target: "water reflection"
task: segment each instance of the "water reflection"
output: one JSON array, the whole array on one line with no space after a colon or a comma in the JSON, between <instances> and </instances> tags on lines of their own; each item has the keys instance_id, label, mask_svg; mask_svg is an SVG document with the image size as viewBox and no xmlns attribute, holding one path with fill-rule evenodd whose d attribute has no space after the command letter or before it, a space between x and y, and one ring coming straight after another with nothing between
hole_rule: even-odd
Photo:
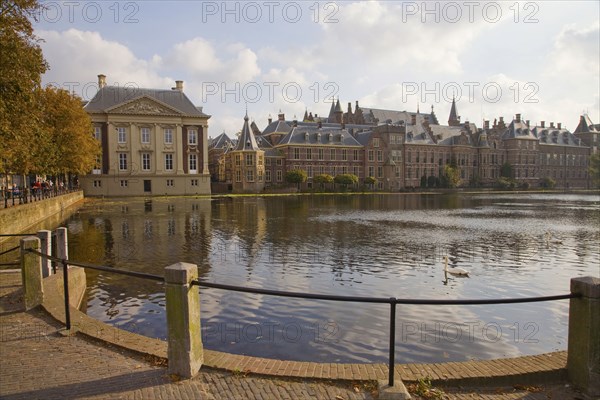
<instances>
[{"instance_id":1,"label":"water reflection","mask_svg":"<svg viewBox=\"0 0 600 400\"><path fill-rule=\"evenodd\" d=\"M208 199L174 198L143 200L92 201L69 219L71 258L161 275L165 266L181 261L198 264L203 281L303 292L407 298L489 298L568 294L570 277L600 274L600 200L598 196L554 195L413 195L251 197ZM204 343L207 348L266 357L333 362L385 362L387 355L388 307L384 305L327 302L244 294L201 288ZM403 362L433 362L532 354L566 348L568 301L518 305L478 306L403 306L398 308L397 359ZM163 288L154 282L89 272L89 315L150 336L165 337ZM469 269L470 278L444 276L443 257L449 257L449 267ZM548 231L561 242L546 240Z\"/></svg>"}]
</instances>

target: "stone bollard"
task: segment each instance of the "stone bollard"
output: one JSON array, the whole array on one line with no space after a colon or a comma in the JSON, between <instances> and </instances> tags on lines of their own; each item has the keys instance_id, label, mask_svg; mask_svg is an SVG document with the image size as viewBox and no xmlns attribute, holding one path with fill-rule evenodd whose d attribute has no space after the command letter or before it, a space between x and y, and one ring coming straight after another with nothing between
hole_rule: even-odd
<instances>
[{"instance_id":1,"label":"stone bollard","mask_svg":"<svg viewBox=\"0 0 600 400\"><path fill-rule=\"evenodd\" d=\"M51 255L52 244L51 231L47 230L41 230L36 234L40 240L41 248L41 252L47 255ZM52 268L51 261L46 257L42 257L42 275L44 278L50 276L52 273Z\"/></svg>"},{"instance_id":2,"label":"stone bollard","mask_svg":"<svg viewBox=\"0 0 600 400\"><path fill-rule=\"evenodd\" d=\"M21 252L21 267L22 281L24 296L25 309L28 310L32 309L39 305L43 302L43 296L42 273L41 269L42 263L40 256L30 253L24 250L32 249L40 252L40 239L36 237L27 237L20 240Z\"/></svg>"},{"instance_id":3,"label":"stone bollard","mask_svg":"<svg viewBox=\"0 0 600 400\"><path fill-rule=\"evenodd\" d=\"M55 230L56 234L56 257L62 259L69 259L68 250L68 243L67 228L63 227L60 227Z\"/></svg>"},{"instance_id":4,"label":"stone bollard","mask_svg":"<svg viewBox=\"0 0 600 400\"><path fill-rule=\"evenodd\" d=\"M198 278L197 265L180 262L165 268L166 298L166 305L168 336L168 372L184 378L190 378L196 375L203 363L203 347L201 338L199 290L197 286L191 285L191 281Z\"/></svg>"},{"instance_id":5,"label":"stone bollard","mask_svg":"<svg viewBox=\"0 0 600 400\"><path fill-rule=\"evenodd\" d=\"M569 379L573 385L582 389L589 395L593 397L600 396L600 278L594 277L571 278L571 293L581 295L581 297L570 299L568 345L567 366Z\"/></svg>"}]
</instances>

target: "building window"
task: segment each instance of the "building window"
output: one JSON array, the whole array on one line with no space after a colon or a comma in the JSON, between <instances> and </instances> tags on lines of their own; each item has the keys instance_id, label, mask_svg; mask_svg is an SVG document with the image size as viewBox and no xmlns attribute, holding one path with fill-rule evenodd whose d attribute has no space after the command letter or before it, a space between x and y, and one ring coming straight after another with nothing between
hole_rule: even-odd
<instances>
[{"instance_id":1,"label":"building window","mask_svg":"<svg viewBox=\"0 0 600 400\"><path fill-rule=\"evenodd\" d=\"M236 154L235 157L235 165L237 166L241 166L241 154Z\"/></svg>"},{"instance_id":2,"label":"building window","mask_svg":"<svg viewBox=\"0 0 600 400\"><path fill-rule=\"evenodd\" d=\"M173 169L173 154L165 154L165 170L170 171L174 170Z\"/></svg>"},{"instance_id":3,"label":"building window","mask_svg":"<svg viewBox=\"0 0 600 400\"><path fill-rule=\"evenodd\" d=\"M277 170L276 173L277 177L277 181L280 182L283 180L282 170Z\"/></svg>"},{"instance_id":4,"label":"building window","mask_svg":"<svg viewBox=\"0 0 600 400\"><path fill-rule=\"evenodd\" d=\"M96 126L95 128L94 126L94 138L99 141L101 141L101 127Z\"/></svg>"},{"instance_id":5,"label":"building window","mask_svg":"<svg viewBox=\"0 0 600 400\"><path fill-rule=\"evenodd\" d=\"M369 150L368 153L368 160L369 162L373 162L374 160L374 152L373 150Z\"/></svg>"},{"instance_id":6,"label":"building window","mask_svg":"<svg viewBox=\"0 0 600 400\"><path fill-rule=\"evenodd\" d=\"M378 148L379 146L379 138L373 138L373 146L374 148Z\"/></svg>"},{"instance_id":7,"label":"building window","mask_svg":"<svg viewBox=\"0 0 600 400\"><path fill-rule=\"evenodd\" d=\"M148 153L142 153L142 170L145 171L150 171L150 154Z\"/></svg>"},{"instance_id":8,"label":"building window","mask_svg":"<svg viewBox=\"0 0 600 400\"><path fill-rule=\"evenodd\" d=\"M319 150L318 148L318 159L320 160L324 160L324 150L320 148Z\"/></svg>"},{"instance_id":9,"label":"building window","mask_svg":"<svg viewBox=\"0 0 600 400\"><path fill-rule=\"evenodd\" d=\"M236 182L241 182L241 170L236 170Z\"/></svg>"},{"instance_id":10,"label":"building window","mask_svg":"<svg viewBox=\"0 0 600 400\"><path fill-rule=\"evenodd\" d=\"M294 148L293 157L293 159L297 160L300 159L300 149L298 148Z\"/></svg>"},{"instance_id":11,"label":"building window","mask_svg":"<svg viewBox=\"0 0 600 400\"><path fill-rule=\"evenodd\" d=\"M188 144L191 145L197 145L197 131L193 129L189 129L191 130L188 130Z\"/></svg>"},{"instance_id":12,"label":"building window","mask_svg":"<svg viewBox=\"0 0 600 400\"><path fill-rule=\"evenodd\" d=\"M265 178L267 182L271 182L271 172L270 170L266 170L265 173Z\"/></svg>"},{"instance_id":13,"label":"building window","mask_svg":"<svg viewBox=\"0 0 600 400\"><path fill-rule=\"evenodd\" d=\"M383 176L383 168L382 166L378 166L378 172L377 176L378 178L382 178Z\"/></svg>"},{"instance_id":14,"label":"building window","mask_svg":"<svg viewBox=\"0 0 600 400\"><path fill-rule=\"evenodd\" d=\"M197 155L195 154L189 154L188 161L189 173L196 173L197 169Z\"/></svg>"},{"instance_id":15,"label":"building window","mask_svg":"<svg viewBox=\"0 0 600 400\"><path fill-rule=\"evenodd\" d=\"M191 179L191 186L198 186L198 179Z\"/></svg>"},{"instance_id":16,"label":"building window","mask_svg":"<svg viewBox=\"0 0 600 400\"><path fill-rule=\"evenodd\" d=\"M172 129L164 129L164 143L167 144L173 144L173 136Z\"/></svg>"},{"instance_id":17,"label":"building window","mask_svg":"<svg viewBox=\"0 0 600 400\"><path fill-rule=\"evenodd\" d=\"M374 168L373 166L369 166L368 169L368 176L373 177L375 177Z\"/></svg>"},{"instance_id":18,"label":"building window","mask_svg":"<svg viewBox=\"0 0 600 400\"><path fill-rule=\"evenodd\" d=\"M263 172L264 171L260 170L257 172L258 176L258 181L261 182L263 181Z\"/></svg>"},{"instance_id":19,"label":"building window","mask_svg":"<svg viewBox=\"0 0 600 400\"><path fill-rule=\"evenodd\" d=\"M173 187L174 185L174 180L172 179L167 179L166 182L166 186L169 187Z\"/></svg>"},{"instance_id":20,"label":"building window","mask_svg":"<svg viewBox=\"0 0 600 400\"><path fill-rule=\"evenodd\" d=\"M284 161L280 158L279 157L276 161L276 165L279 166L283 165L282 164L282 161Z\"/></svg>"},{"instance_id":21,"label":"building window","mask_svg":"<svg viewBox=\"0 0 600 400\"><path fill-rule=\"evenodd\" d=\"M377 152L377 160L378 162L382 162L383 160L382 152L383 151L379 150Z\"/></svg>"},{"instance_id":22,"label":"building window","mask_svg":"<svg viewBox=\"0 0 600 400\"><path fill-rule=\"evenodd\" d=\"M118 143L126 143L126 128L122 127L118 127L117 129L118 133Z\"/></svg>"},{"instance_id":23,"label":"building window","mask_svg":"<svg viewBox=\"0 0 600 400\"><path fill-rule=\"evenodd\" d=\"M141 128L141 143L145 144L149 144L150 142L150 129L148 128Z\"/></svg>"},{"instance_id":24,"label":"building window","mask_svg":"<svg viewBox=\"0 0 600 400\"><path fill-rule=\"evenodd\" d=\"M123 187L128 187L128 181L126 180L120 180L120 186Z\"/></svg>"},{"instance_id":25,"label":"building window","mask_svg":"<svg viewBox=\"0 0 600 400\"><path fill-rule=\"evenodd\" d=\"M342 149L342 152L341 157L342 161L347 161L347 149Z\"/></svg>"},{"instance_id":26,"label":"building window","mask_svg":"<svg viewBox=\"0 0 600 400\"><path fill-rule=\"evenodd\" d=\"M263 162L264 156L260 155L259 154L258 161L258 165L261 166L262 166L264 161Z\"/></svg>"},{"instance_id":27,"label":"building window","mask_svg":"<svg viewBox=\"0 0 600 400\"><path fill-rule=\"evenodd\" d=\"M307 174L308 178L312 178L313 176L313 170L312 165L308 165L307 168Z\"/></svg>"},{"instance_id":28,"label":"building window","mask_svg":"<svg viewBox=\"0 0 600 400\"><path fill-rule=\"evenodd\" d=\"M307 150L306 148L306 159L308 160L312 160L312 149L308 148Z\"/></svg>"},{"instance_id":29,"label":"building window","mask_svg":"<svg viewBox=\"0 0 600 400\"><path fill-rule=\"evenodd\" d=\"M99 180L94 180L93 183L93 187L101 187L101 181Z\"/></svg>"},{"instance_id":30,"label":"building window","mask_svg":"<svg viewBox=\"0 0 600 400\"><path fill-rule=\"evenodd\" d=\"M119 153L119 169L120 171L124 171L128 169L128 163L127 154L125 153Z\"/></svg>"},{"instance_id":31,"label":"building window","mask_svg":"<svg viewBox=\"0 0 600 400\"><path fill-rule=\"evenodd\" d=\"M354 155L353 160L355 161L359 161L360 157L359 152L359 150L354 150Z\"/></svg>"},{"instance_id":32,"label":"building window","mask_svg":"<svg viewBox=\"0 0 600 400\"><path fill-rule=\"evenodd\" d=\"M254 171L252 169L248 169L246 172L246 181L249 182L254 182Z\"/></svg>"},{"instance_id":33,"label":"building window","mask_svg":"<svg viewBox=\"0 0 600 400\"><path fill-rule=\"evenodd\" d=\"M248 166L253 166L254 164L254 154L245 154L245 165Z\"/></svg>"}]
</instances>

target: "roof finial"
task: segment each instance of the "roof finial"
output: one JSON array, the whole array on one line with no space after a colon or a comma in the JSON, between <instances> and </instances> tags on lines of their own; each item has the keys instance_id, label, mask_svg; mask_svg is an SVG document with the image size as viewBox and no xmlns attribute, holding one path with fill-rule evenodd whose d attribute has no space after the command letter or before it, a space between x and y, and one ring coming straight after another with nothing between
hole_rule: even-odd
<instances>
[{"instance_id":1,"label":"roof finial","mask_svg":"<svg viewBox=\"0 0 600 400\"><path fill-rule=\"evenodd\" d=\"M417 103L417 114L419 114L419 103Z\"/></svg>"}]
</instances>

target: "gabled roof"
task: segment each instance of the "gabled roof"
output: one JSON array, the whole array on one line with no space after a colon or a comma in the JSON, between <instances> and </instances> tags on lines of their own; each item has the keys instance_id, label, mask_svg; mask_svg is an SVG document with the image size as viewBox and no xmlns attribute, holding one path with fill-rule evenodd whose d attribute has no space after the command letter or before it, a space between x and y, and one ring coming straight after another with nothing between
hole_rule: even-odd
<instances>
[{"instance_id":1,"label":"gabled roof","mask_svg":"<svg viewBox=\"0 0 600 400\"><path fill-rule=\"evenodd\" d=\"M182 91L176 90L147 89L115 86L105 86L99 90L93 98L88 102L84 108L87 112L94 113L104 113L117 108L121 105L127 104L143 98L151 99L186 116L193 116L210 118L210 116L202 112L202 107L196 107Z\"/></svg>"},{"instance_id":2,"label":"gabled roof","mask_svg":"<svg viewBox=\"0 0 600 400\"><path fill-rule=\"evenodd\" d=\"M287 134L291 129L291 125L290 125L285 121L279 120L275 120L277 121L273 121L263 130L262 135L267 135L275 133L278 134Z\"/></svg>"},{"instance_id":3,"label":"gabled roof","mask_svg":"<svg viewBox=\"0 0 600 400\"><path fill-rule=\"evenodd\" d=\"M250 128L249 123L248 124L249 119L247 115L244 118L244 124L240 135L234 151L256 151L260 150L256 140L255 136Z\"/></svg>"}]
</instances>

